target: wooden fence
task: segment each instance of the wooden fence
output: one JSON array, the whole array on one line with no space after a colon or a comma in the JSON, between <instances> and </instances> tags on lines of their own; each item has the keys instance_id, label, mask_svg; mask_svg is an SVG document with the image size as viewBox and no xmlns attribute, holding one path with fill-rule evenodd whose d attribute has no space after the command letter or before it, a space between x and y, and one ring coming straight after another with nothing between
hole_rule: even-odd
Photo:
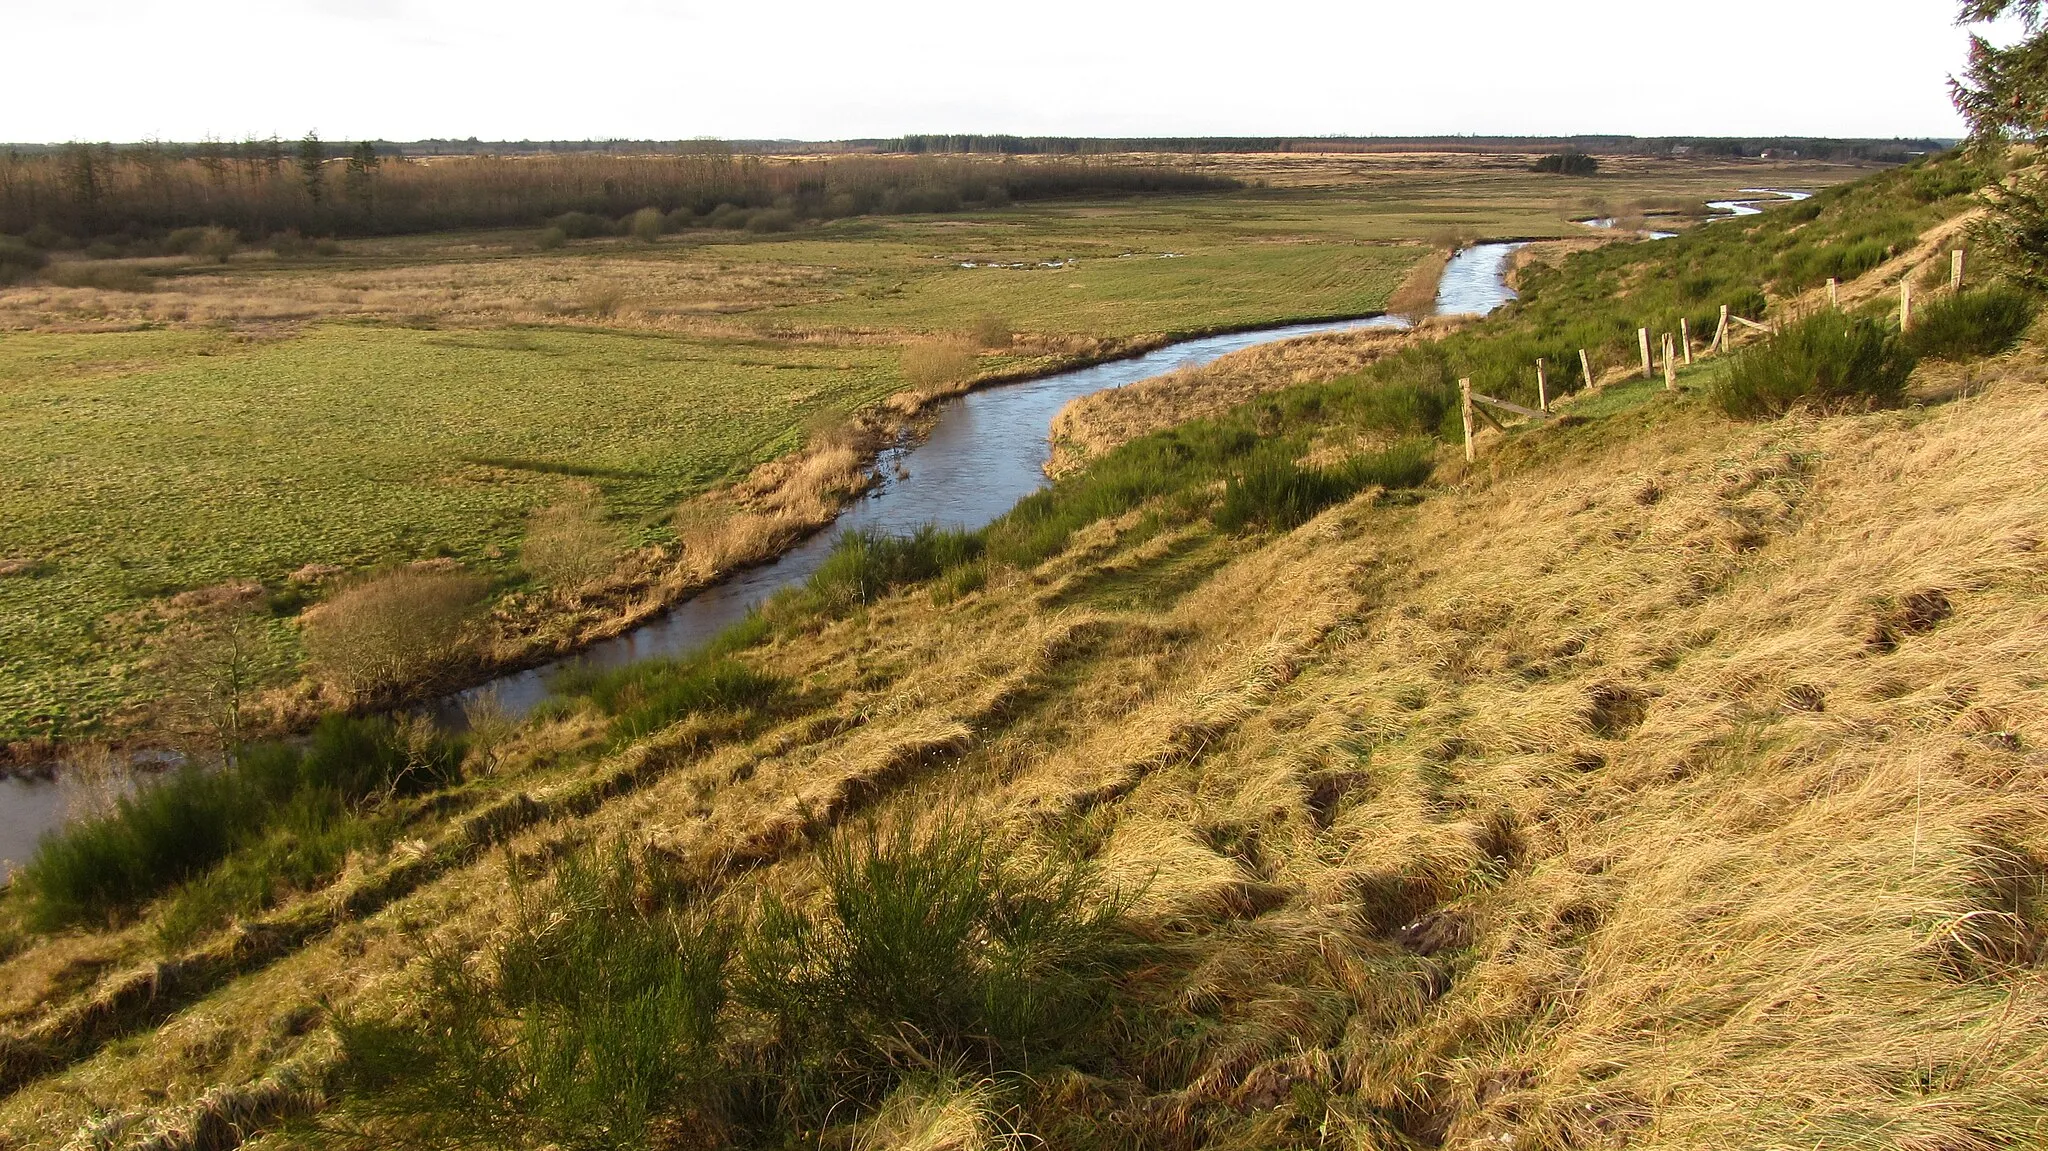
<instances>
[{"instance_id":1,"label":"wooden fence","mask_svg":"<svg viewBox=\"0 0 2048 1151\"><path fill-rule=\"evenodd\" d=\"M1483 421L1504 434L1509 429L1489 408L1541 422L1552 418L1547 365L1542 357L1535 362L1538 408L1534 409L1473 391L1469 377L1459 380L1466 462L1475 462L1477 423ZM1762 319L1754 320L1737 315L1725 304L1720 306L1718 324L1713 338L1699 354L1715 355L1731 351L1737 328L1770 336L1777 335L1778 324ZM1661 333L1659 340L1666 391L1677 391L1677 367L1694 365L1694 350L1687 320L1681 316L1678 333ZM1899 321L1901 332L1912 329L1914 302L1911 269L1899 279ZM1650 327L1638 327L1638 343L1643 380L1655 380L1656 374ZM1951 293L1960 292L1964 283L1965 255L1963 248L1951 251L1949 280L1945 290ZM1600 389L1587 348L1577 350L1586 394ZM1829 309L1839 309L1839 283L1832 277L1825 282Z\"/></svg>"}]
</instances>

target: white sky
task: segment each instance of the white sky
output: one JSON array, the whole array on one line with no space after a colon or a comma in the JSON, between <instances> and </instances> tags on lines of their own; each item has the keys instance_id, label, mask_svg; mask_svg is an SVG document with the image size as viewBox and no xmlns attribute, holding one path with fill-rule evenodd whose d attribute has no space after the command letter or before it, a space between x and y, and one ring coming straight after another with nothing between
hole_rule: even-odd
<instances>
[{"instance_id":1,"label":"white sky","mask_svg":"<svg viewBox=\"0 0 2048 1151\"><path fill-rule=\"evenodd\" d=\"M1944 81L1964 65L1966 41L1953 0L1785 0L1753 5L1633 0L1265 0L1259 2L1092 0L684 0L0 0L6 65L0 68L0 141L321 135L325 138L837 138L937 131L1089 135L1530 134L1960 136Z\"/></svg>"}]
</instances>

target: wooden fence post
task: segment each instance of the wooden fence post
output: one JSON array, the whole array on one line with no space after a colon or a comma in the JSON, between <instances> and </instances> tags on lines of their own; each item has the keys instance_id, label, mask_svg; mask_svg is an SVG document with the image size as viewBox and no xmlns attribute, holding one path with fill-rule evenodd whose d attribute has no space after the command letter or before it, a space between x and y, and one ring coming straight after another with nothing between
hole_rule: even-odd
<instances>
[{"instance_id":1,"label":"wooden fence post","mask_svg":"<svg viewBox=\"0 0 2048 1151\"><path fill-rule=\"evenodd\" d=\"M1584 381L1584 388L1590 392L1594 386L1594 376L1590 364L1590 360L1586 349L1582 348L1579 353Z\"/></svg>"},{"instance_id":2,"label":"wooden fence post","mask_svg":"<svg viewBox=\"0 0 2048 1151\"><path fill-rule=\"evenodd\" d=\"M1693 358L1687 318L1681 316L1680 329L1680 340L1683 352L1683 363L1689 367L1693 365Z\"/></svg>"},{"instance_id":3,"label":"wooden fence post","mask_svg":"<svg viewBox=\"0 0 2048 1151\"><path fill-rule=\"evenodd\" d=\"M1653 378L1651 348L1648 328L1639 328L1639 342L1641 355L1643 375L1646 380Z\"/></svg>"},{"instance_id":4,"label":"wooden fence post","mask_svg":"<svg viewBox=\"0 0 2048 1151\"><path fill-rule=\"evenodd\" d=\"M1463 420L1465 457L1468 463L1475 461L1473 402L1471 396L1471 384L1469 378L1464 378L1460 380L1461 410Z\"/></svg>"},{"instance_id":5,"label":"wooden fence post","mask_svg":"<svg viewBox=\"0 0 2048 1151\"><path fill-rule=\"evenodd\" d=\"M1663 337L1663 352L1665 381L1667 391L1675 391L1675 372L1674 337L1667 332Z\"/></svg>"},{"instance_id":6,"label":"wooden fence post","mask_svg":"<svg viewBox=\"0 0 2048 1151\"><path fill-rule=\"evenodd\" d=\"M1547 413L1549 409L1547 397L1547 383L1545 359L1540 356L1536 362L1539 405L1540 410Z\"/></svg>"},{"instance_id":7,"label":"wooden fence post","mask_svg":"<svg viewBox=\"0 0 2048 1151\"><path fill-rule=\"evenodd\" d=\"M1963 283L1965 254L1963 249L1956 249L1952 251L1950 287L1952 291L1960 291Z\"/></svg>"},{"instance_id":8,"label":"wooden fence post","mask_svg":"<svg viewBox=\"0 0 2048 1151\"><path fill-rule=\"evenodd\" d=\"M1838 287L1838 278L1830 277L1827 281L1827 287L1829 306L1835 309L1839 309Z\"/></svg>"},{"instance_id":9,"label":"wooden fence post","mask_svg":"<svg viewBox=\"0 0 2048 1151\"><path fill-rule=\"evenodd\" d=\"M1912 304L1910 279L1901 279L1900 284L1900 323L1902 332L1910 329Z\"/></svg>"},{"instance_id":10,"label":"wooden fence post","mask_svg":"<svg viewBox=\"0 0 2048 1151\"><path fill-rule=\"evenodd\" d=\"M1719 323L1714 340L1713 347L1724 353L1728 350L1726 342L1729 324L1730 309L1728 305L1722 304L1720 308Z\"/></svg>"}]
</instances>

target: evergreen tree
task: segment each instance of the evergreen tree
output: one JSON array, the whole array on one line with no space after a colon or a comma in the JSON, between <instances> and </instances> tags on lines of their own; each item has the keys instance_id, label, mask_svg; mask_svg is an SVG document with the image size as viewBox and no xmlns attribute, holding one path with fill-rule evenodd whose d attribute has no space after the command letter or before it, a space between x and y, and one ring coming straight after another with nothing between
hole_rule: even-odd
<instances>
[{"instance_id":1,"label":"evergreen tree","mask_svg":"<svg viewBox=\"0 0 2048 1151\"><path fill-rule=\"evenodd\" d=\"M297 159L303 181L309 196L315 204L321 203L324 188L323 181L323 166L325 158L325 149L315 132L309 131L301 140L298 147Z\"/></svg>"},{"instance_id":2,"label":"evergreen tree","mask_svg":"<svg viewBox=\"0 0 2048 1151\"><path fill-rule=\"evenodd\" d=\"M2048 22L2044 22L2044 0L1961 0L1961 24L1984 24L2006 17L2016 18L2024 35L2012 45L1998 48L1980 34L1972 34L1968 69L1961 80L1952 81L1952 96L1971 129L1971 146L1987 158L2007 157L2013 143L2025 145L2030 154L2048 132ZM1992 210L1975 234L1981 244L2016 278L2038 288L2048 288L2048 177L2037 163L2028 162L1983 193Z\"/></svg>"}]
</instances>

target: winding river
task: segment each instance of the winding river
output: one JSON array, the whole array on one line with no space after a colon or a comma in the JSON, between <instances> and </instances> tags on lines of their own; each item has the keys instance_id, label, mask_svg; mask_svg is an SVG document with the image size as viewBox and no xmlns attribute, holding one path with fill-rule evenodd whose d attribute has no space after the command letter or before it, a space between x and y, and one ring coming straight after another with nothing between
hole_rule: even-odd
<instances>
[{"instance_id":1,"label":"winding river","mask_svg":"<svg viewBox=\"0 0 2048 1151\"><path fill-rule=\"evenodd\" d=\"M1103 363L969 393L943 405L926 440L883 458L879 482L826 528L769 563L737 573L645 625L552 662L486 682L446 699L434 710L443 722L459 726L467 706L490 696L496 710L513 717L524 716L549 697L549 682L558 672L577 667L608 669L652 658L686 654L699 647L779 589L803 582L825 561L842 530L869 529L903 533L929 523L973 529L984 526L1048 482L1043 470L1050 457L1049 429L1054 415L1071 400L1268 343L1324 332L1408 326L1400 316L1299 324L1193 338L1133 358ZM0 867L27 859L43 832L63 824L70 804L64 785L37 779L0 779ZM1507 262L1519 243L1486 243L1463 249L1450 260L1440 280L1436 307L1444 314L1486 314L1516 297L1505 281Z\"/></svg>"}]
</instances>

